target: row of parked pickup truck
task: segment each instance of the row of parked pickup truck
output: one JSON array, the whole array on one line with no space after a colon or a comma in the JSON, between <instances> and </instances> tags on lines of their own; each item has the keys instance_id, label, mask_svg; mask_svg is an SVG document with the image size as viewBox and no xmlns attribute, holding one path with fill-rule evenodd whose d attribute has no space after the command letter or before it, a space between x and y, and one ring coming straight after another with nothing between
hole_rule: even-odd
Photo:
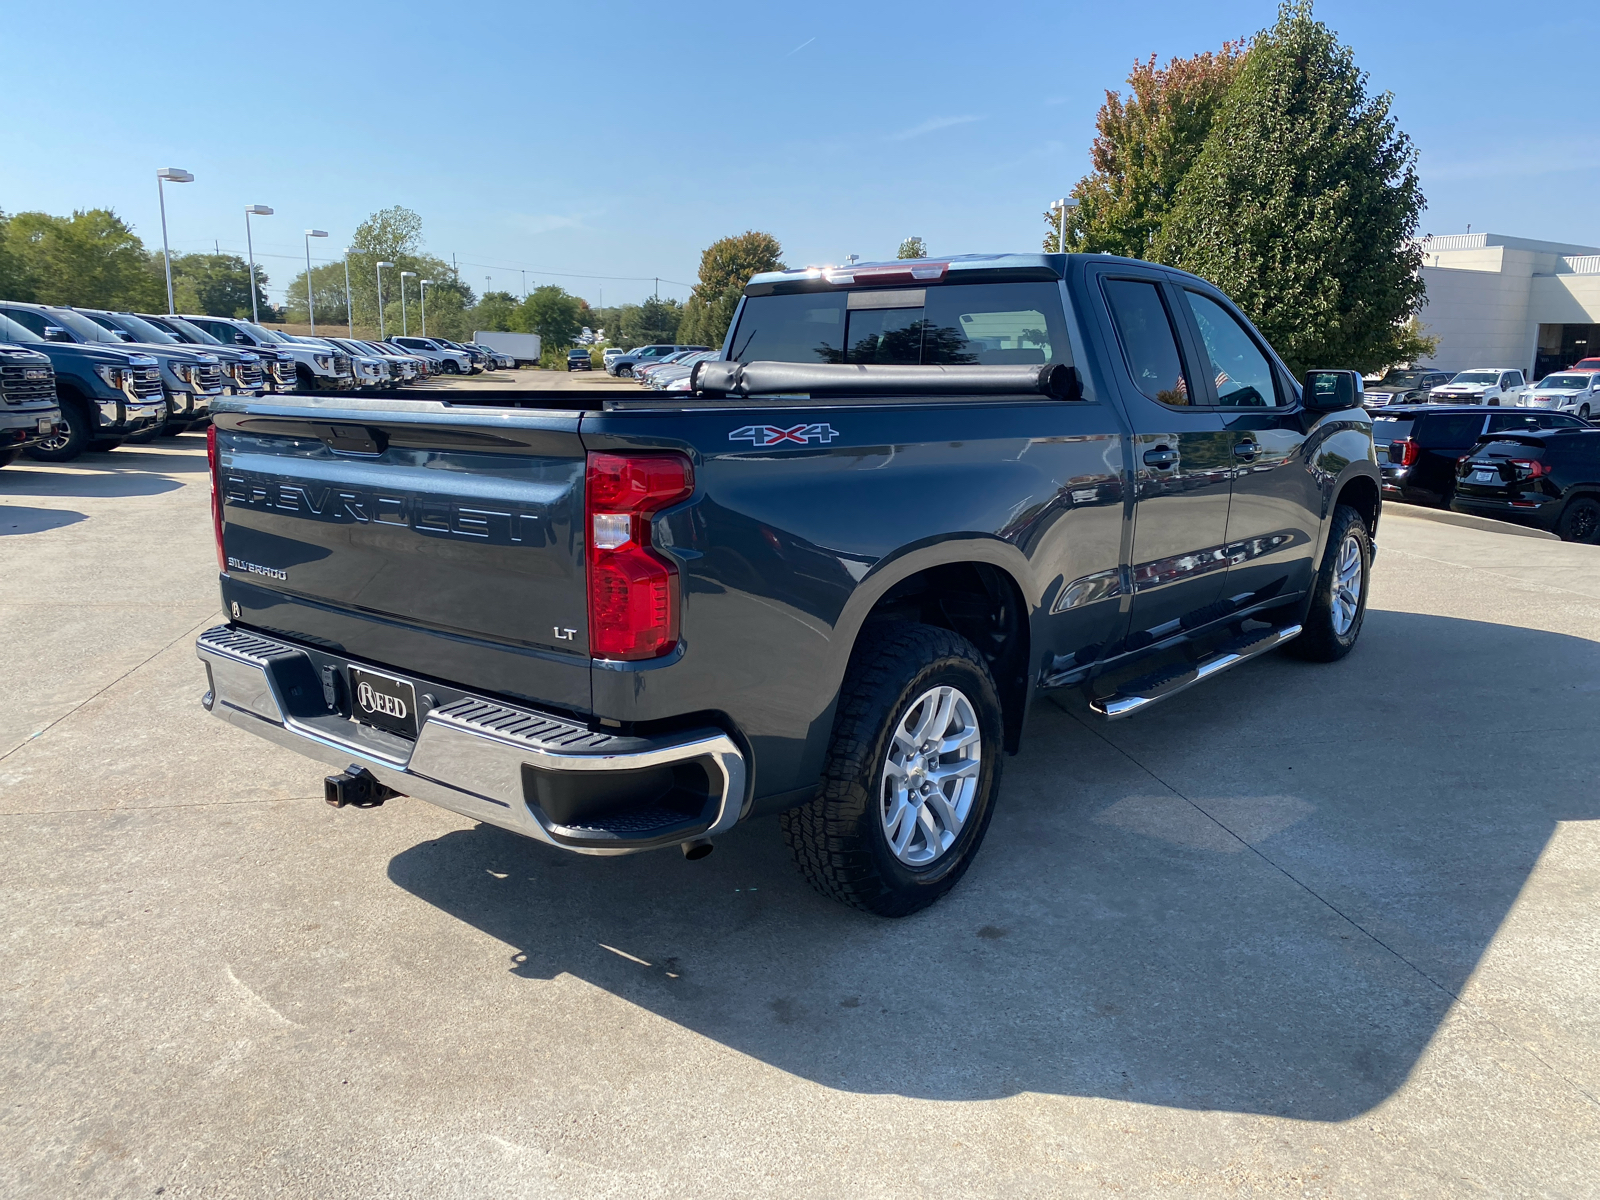
<instances>
[{"instance_id":1,"label":"row of parked pickup truck","mask_svg":"<svg viewBox=\"0 0 1600 1200\"><path fill-rule=\"evenodd\" d=\"M208 424L212 402L224 396L260 396L274 393L340 391L386 394L438 374L471 374L512 365L508 356L478 345L405 335L383 341L350 338L298 336L275 331L246 320L202 315L172 316L0 301L0 466L24 452L41 461L70 461L89 449L109 449L125 442L141 442Z\"/></svg>"}]
</instances>

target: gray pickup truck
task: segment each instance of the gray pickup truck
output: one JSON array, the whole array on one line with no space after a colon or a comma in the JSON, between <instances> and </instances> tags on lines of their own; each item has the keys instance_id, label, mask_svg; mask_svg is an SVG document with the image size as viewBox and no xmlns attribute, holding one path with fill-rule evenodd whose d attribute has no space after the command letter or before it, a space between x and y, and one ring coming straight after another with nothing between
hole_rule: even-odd
<instances>
[{"instance_id":1,"label":"gray pickup truck","mask_svg":"<svg viewBox=\"0 0 1600 1200\"><path fill-rule=\"evenodd\" d=\"M915 912L951 888L972 862L995 806L1003 757L1017 749L1030 703L1046 688L1082 688L1101 717L1121 719L1278 646L1317 662L1342 658L1360 633L1380 507L1379 469L1355 371L1312 371L1301 384L1224 295L1193 275L1112 257L1025 254L922 260L757 275L748 285L719 359L698 364L690 393L474 392L432 402L284 396L219 402L210 436L218 565L228 622L198 640L214 715L340 769L324 783L330 804L372 806L400 792L577 853L616 854L675 845L697 858L742 819L775 812L801 870L823 893L884 916Z\"/></svg>"}]
</instances>

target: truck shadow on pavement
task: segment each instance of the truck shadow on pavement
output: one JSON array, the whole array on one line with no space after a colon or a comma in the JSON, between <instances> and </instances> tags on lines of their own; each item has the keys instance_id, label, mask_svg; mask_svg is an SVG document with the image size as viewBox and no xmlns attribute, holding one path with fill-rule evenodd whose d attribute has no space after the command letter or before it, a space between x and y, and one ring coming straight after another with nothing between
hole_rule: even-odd
<instances>
[{"instance_id":1,"label":"truck shadow on pavement","mask_svg":"<svg viewBox=\"0 0 1600 1200\"><path fill-rule=\"evenodd\" d=\"M182 476L209 473L203 442L182 444L169 440L162 444L173 449L197 451L192 454L140 452L139 448L122 448L109 452L89 452L66 464L52 464L21 458L0 472L0 496L107 498L150 496L177 490L183 486Z\"/></svg>"},{"instance_id":2,"label":"truck shadow on pavement","mask_svg":"<svg viewBox=\"0 0 1600 1200\"><path fill-rule=\"evenodd\" d=\"M1471 621L1372 610L1361 647L1341 665L1264 659L1119 726L1093 722L1074 698L1036 704L1022 755L1007 762L1003 793L986 845L960 888L932 909L897 923L857 914L812 894L791 865L774 818L758 819L723 839L710 859L690 864L673 852L610 860L570 856L486 825L449 834L396 855L388 873L395 884L511 947L507 968L532 982L567 973L739 1052L830 1088L957 1101L1039 1091L1324 1121L1348 1120L1382 1102L1408 1078L1523 886L1558 822L1600 817L1588 747L1600 710L1600 644L1574 637Z\"/></svg>"}]
</instances>

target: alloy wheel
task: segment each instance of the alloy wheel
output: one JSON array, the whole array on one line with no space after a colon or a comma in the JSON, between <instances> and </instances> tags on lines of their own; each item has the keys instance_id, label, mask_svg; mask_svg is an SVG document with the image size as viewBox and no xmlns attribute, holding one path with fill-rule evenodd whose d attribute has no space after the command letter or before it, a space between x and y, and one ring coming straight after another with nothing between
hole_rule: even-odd
<instances>
[{"instance_id":1,"label":"alloy wheel","mask_svg":"<svg viewBox=\"0 0 1600 1200\"><path fill-rule=\"evenodd\" d=\"M1363 583L1363 559L1360 539L1353 534L1349 534L1340 545L1333 583L1332 618L1336 635L1343 638L1354 625L1359 610Z\"/></svg>"},{"instance_id":2,"label":"alloy wheel","mask_svg":"<svg viewBox=\"0 0 1600 1200\"><path fill-rule=\"evenodd\" d=\"M912 702L895 723L880 778L879 811L883 832L892 853L904 864L917 868L928 867L955 844L971 812L981 770L982 738L977 716L970 699L959 689L948 685L931 688Z\"/></svg>"}]
</instances>

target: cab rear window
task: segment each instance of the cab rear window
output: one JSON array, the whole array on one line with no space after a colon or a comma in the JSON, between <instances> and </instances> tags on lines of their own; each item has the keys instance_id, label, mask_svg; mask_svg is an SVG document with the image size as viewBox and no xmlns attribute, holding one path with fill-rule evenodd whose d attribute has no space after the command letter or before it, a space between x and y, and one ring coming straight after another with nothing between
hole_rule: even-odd
<instances>
[{"instance_id":1,"label":"cab rear window","mask_svg":"<svg viewBox=\"0 0 1600 1200\"><path fill-rule=\"evenodd\" d=\"M927 288L756 296L747 298L730 345L730 359L742 362L765 361L843 363L1027 365L1070 361L1060 288L1052 282L941 285Z\"/></svg>"}]
</instances>

